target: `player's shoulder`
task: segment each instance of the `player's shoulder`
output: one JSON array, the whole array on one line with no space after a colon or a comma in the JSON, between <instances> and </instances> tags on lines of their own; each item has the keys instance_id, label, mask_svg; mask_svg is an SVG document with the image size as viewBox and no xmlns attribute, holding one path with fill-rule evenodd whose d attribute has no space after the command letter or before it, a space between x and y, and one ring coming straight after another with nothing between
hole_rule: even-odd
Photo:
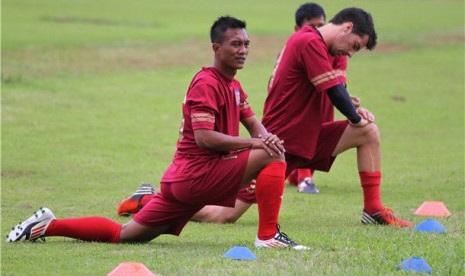
<instances>
[{"instance_id":1,"label":"player's shoulder","mask_svg":"<svg viewBox=\"0 0 465 276\"><path fill-rule=\"evenodd\" d=\"M301 47L305 45L318 45L323 46L324 42L321 36L317 30L310 26L306 26L301 29L295 32L288 42L288 44L292 44L301 46Z\"/></svg>"},{"instance_id":2,"label":"player's shoulder","mask_svg":"<svg viewBox=\"0 0 465 276\"><path fill-rule=\"evenodd\" d=\"M308 39L315 39L319 40L322 39L320 34L318 30L311 26L304 26L299 30L295 32L299 35L298 36Z\"/></svg>"},{"instance_id":3,"label":"player's shoulder","mask_svg":"<svg viewBox=\"0 0 465 276\"><path fill-rule=\"evenodd\" d=\"M216 86L220 80L219 79L219 78L212 69L211 67L203 67L193 78L191 86L198 85L203 85Z\"/></svg>"},{"instance_id":4,"label":"player's shoulder","mask_svg":"<svg viewBox=\"0 0 465 276\"><path fill-rule=\"evenodd\" d=\"M215 73L212 67L202 67L202 69L195 75L194 79L215 79Z\"/></svg>"}]
</instances>

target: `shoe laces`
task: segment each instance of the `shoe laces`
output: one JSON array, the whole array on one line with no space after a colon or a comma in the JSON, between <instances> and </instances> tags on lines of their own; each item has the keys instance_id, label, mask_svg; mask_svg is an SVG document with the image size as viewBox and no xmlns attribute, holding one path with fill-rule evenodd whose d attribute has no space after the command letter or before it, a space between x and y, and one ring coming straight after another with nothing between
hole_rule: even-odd
<instances>
[{"instance_id":1,"label":"shoe laces","mask_svg":"<svg viewBox=\"0 0 465 276\"><path fill-rule=\"evenodd\" d=\"M297 244L290 239L286 233L280 231L280 226L281 225L277 224L278 234L276 237L276 239L293 247L297 245Z\"/></svg>"}]
</instances>

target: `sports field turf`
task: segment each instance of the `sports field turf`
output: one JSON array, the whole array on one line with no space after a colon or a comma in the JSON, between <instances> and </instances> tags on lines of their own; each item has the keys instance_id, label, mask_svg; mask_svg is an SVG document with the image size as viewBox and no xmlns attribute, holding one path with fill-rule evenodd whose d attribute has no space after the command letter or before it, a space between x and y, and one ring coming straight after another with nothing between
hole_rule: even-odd
<instances>
[{"instance_id":1,"label":"sports field turf","mask_svg":"<svg viewBox=\"0 0 465 276\"><path fill-rule=\"evenodd\" d=\"M124 224L128 219L116 217L116 207L121 199L131 194L141 182L153 182L156 187L174 152L183 97L194 72L212 63L208 32L211 24L220 15L229 14L246 20L252 43L246 67L237 74L256 113L261 115L268 80L277 54L293 28L293 13L302 1L216 1L212 0L188 1L3 0L2 8L1 234L6 235L12 225L29 216L40 206L51 208L58 218L97 215L106 216ZM151 270L162 275L374 275L397 274L396 265L411 256L420 256L431 266L435 275L465 275L464 90L464 1L438 0L381 1L340 1L322 2L329 18L345 6L359 6L373 14L380 42L373 52L366 51L349 60L348 90L362 99L362 105L373 111L382 134L383 171L382 200L400 216L418 224L426 218L413 215L414 210L427 200L443 201L452 213L451 217L437 219L448 231L444 234L426 234L407 229L360 225L362 195L356 168L355 151L350 151L338 158L329 174L316 172L315 179L322 193L316 196L299 194L287 184L280 219L282 230L312 250L304 252L281 250L257 250L253 246L257 225L256 205L234 225L188 223L180 237L163 236L145 245L120 245L89 243L54 237L45 242L8 244L1 241L1 275L105 275L120 263L130 261L143 263ZM255 261L232 261L221 256L234 245L248 246L259 259Z\"/></svg>"}]
</instances>

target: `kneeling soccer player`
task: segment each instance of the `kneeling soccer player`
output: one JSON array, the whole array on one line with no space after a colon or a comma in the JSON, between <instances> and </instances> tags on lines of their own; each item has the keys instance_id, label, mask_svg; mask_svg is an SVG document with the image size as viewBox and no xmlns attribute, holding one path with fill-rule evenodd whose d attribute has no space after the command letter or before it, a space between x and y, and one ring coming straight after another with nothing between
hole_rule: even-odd
<instances>
[{"instance_id":1,"label":"kneeling soccer player","mask_svg":"<svg viewBox=\"0 0 465 276\"><path fill-rule=\"evenodd\" d=\"M255 239L255 247L289 247L299 250L307 248L295 243L286 234L279 232L278 219L284 186L286 166L283 143L277 136L267 132L255 115L246 100L247 96L235 76L238 70L243 68L248 54L249 41L245 22L232 17L219 17L212 26L210 31L214 60L213 66L203 68L196 74L191 82L182 105L183 115L177 149L172 162L162 177L161 188L129 222L123 225L103 217L90 217L57 219L48 208L41 208L24 222L15 226L7 236L7 242L30 240L51 236L63 236L82 240L114 243L135 242L147 242L163 234L178 235L191 217L206 205L217 205L233 208L238 190L256 178L255 193L259 210L258 233ZM251 138L238 137L240 121L250 133Z\"/></svg>"}]
</instances>

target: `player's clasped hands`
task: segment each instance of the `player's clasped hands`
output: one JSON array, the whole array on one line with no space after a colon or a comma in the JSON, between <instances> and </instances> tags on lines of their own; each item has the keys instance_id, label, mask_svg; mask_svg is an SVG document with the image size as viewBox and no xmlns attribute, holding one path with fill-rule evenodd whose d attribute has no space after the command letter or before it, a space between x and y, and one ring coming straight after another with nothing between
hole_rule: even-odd
<instances>
[{"instance_id":1,"label":"player's clasped hands","mask_svg":"<svg viewBox=\"0 0 465 276\"><path fill-rule=\"evenodd\" d=\"M269 133L265 136L259 134L258 137L260 140L260 145L254 145L253 148L262 148L271 156L275 155L273 154L277 154L279 155L284 153L285 151L284 145L284 141L280 139L279 138L279 137L273 134Z\"/></svg>"}]
</instances>

